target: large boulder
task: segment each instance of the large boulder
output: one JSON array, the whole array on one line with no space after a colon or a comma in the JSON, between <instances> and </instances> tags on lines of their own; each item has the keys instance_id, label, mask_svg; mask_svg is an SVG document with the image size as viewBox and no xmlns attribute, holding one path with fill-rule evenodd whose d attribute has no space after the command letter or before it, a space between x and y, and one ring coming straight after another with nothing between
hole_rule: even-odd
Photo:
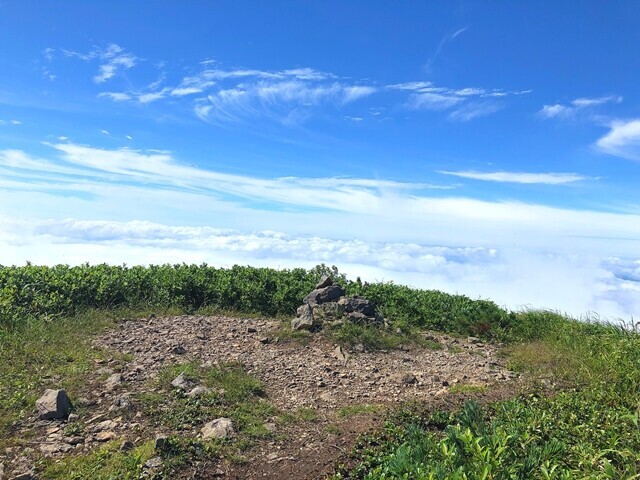
<instances>
[{"instance_id":1,"label":"large boulder","mask_svg":"<svg viewBox=\"0 0 640 480\"><path fill-rule=\"evenodd\" d=\"M338 285L329 285L329 286L322 288L314 290L310 293L303 299L303 303L312 306L312 307L321 304L329 302L337 301L340 297L344 296L345 292L343 288Z\"/></svg>"},{"instance_id":2,"label":"large boulder","mask_svg":"<svg viewBox=\"0 0 640 480\"><path fill-rule=\"evenodd\" d=\"M346 297L340 299L337 303L343 306L345 312L349 313L354 312L358 312L363 314L366 316L374 316L376 312L376 307L374 303L367 299L362 297L356 296Z\"/></svg>"},{"instance_id":3,"label":"large boulder","mask_svg":"<svg viewBox=\"0 0 640 480\"><path fill-rule=\"evenodd\" d=\"M231 419L227 418L219 418L209 422L202 427L201 431L203 439L212 438L217 438L222 439L227 438L234 435L235 432L233 426Z\"/></svg>"},{"instance_id":4,"label":"large boulder","mask_svg":"<svg viewBox=\"0 0 640 480\"><path fill-rule=\"evenodd\" d=\"M46 389L44 393L36 402L36 407L38 411L38 415L41 420L60 419L67 417L71 407L71 403L65 390L60 389L56 390L52 389Z\"/></svg>"},{"instance_id":5,"label":"large boulder","mask_svg":"<svg viewBox=\"0 0 640 480\"><path fill-rule=\"evenodd\" d=\"M314 325L315 320L311 306L307 304L304 304L297 309L298 316L292 320L291 326L293 330L310 330Z\"/></svg>"}]
</instances>

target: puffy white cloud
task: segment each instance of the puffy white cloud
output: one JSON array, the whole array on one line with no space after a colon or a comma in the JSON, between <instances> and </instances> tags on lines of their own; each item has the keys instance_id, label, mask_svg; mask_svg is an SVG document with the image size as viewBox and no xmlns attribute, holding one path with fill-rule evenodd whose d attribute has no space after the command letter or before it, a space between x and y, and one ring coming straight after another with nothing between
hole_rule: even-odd
<instances>
[{"instance_id":1,"label":"puffy white cloud","mask_svg":"<svg viewBox=\"0 0 640 480\"><path fill-rule=\"evenodd\" d=\"M596 142L596 146L605 153L616 156L633 160L640 160L640 119L634 119L625 121L615 121L611 124L609 132L602 137Z\"/></svg>"}]
</instances>

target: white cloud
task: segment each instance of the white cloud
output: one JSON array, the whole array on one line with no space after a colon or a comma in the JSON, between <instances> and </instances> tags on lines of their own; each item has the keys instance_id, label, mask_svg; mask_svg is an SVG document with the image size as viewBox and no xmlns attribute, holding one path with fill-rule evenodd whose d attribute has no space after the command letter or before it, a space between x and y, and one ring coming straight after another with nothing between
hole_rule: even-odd
<instances>
[{"instance_id":1,"label":"white cloud","mask_svg":"<svg viewBox=\"0 0 640 480\"><path fill-rule=\"evenodd\" d=\"M539 173L507 172L503 171L497 172L454 171L437 171L440 173L465 178L484 181L529 184L541 184L554 185L565 184L590 179L588 177L573 173Z\"/></svg>"},{"instance_id":2,"label":"white cloud","mask_svg":"<svg viewBox=\"0 0 640 480\"><path fill-rule=\"evenodd\" d=\"M154 102L163 98L166 96L170 89L166 88L159 91L149 93L145 93L138 95L138 101L143 104Z\"/></svg>"},{"instance_id":3,"label":"white cloud","mask_svg":"<svg viewBox=\"0 0 640 480\"><path fill-rule=\"evenodd\" d=\"M637 161L640 160L640 119L634 119L623 121L614 121L610 127L610 131L596 142L596 146L605 153L615 156Z\"/></svg>"},{"instance_id":4,"label":"white cloud","mask_svg":"<svg viewBox=\"0 0 640 480\"><path fill-rule=\"evenodd\" d=\"M589 108L602 105L609 103L620 103L623 101L623 97L619 96L602 96L604 97L588 98L584 97L575 99L568 104L560 104L544 105L542 109L538 112L539 116L546 119L553 118L571 118Z\"/></svg>"},{"instance_id":5,"label":"white cloud","mask_svg":"<svg viewBox=\"0 0 640 480\"><path fill-rule=\"evenodd\" d=\"M22 123L23 122L14 119L13 121L12 119L10 123L14 125L21 125Z\"/></svg>"},{"instance_id":6,"label":"white cloud","mask_svg":"<svg viewBox=\"0 0 640 480\"><path fill-rule=\"evenodd\" d=\"M408 104L410 108L419 109L436 110L436 111L448 109L462 102L464 100L458 97L431 93L421 93L419 94L414 94L409 97Z\"/></svg>"},{"instance_id":7,"label":"white cloud","mask_svg":"<svg viewBox=\"0 0 640 480\"><path fill-rule=\"evenodd\" d=\"M449 115L450 120L466 122L467 121L492 114L503 108L503 107L500 103L482 101L478 102L467 103L452 111Z\"/></svg>"},{"instance_id":8,"label":"white cloud","mask_svg":"<svg viewBox=\"0 0 640 480\"><path fill-rule=\"evenodd\" d=\"M91 51L87 53L83 53L69 50L61 50L62 54L67 57L77 58L87 62L100 61L99 72L93 78L94 82L100 84L114 77L119 71L133 68L137 64L139 59L134 55L126 51L117 44L113 43L103 47L96 47ZM50 61L55 53L54 49L46 49L43 53Z\"/></svg>"},{"instance_id":9,"label":"white cloud","mask_svg":"<svg viewBox=\"0 0 640 480\"><path fill-rule=\"evenodd\" d=\"M363 80L359 81L306 67L277 70L265 70L250 68L222 68L220 63L214 60L199 61L198 69L174 82L167 82L165 73L142 89L131 89L101 92L97 96L117 102L135 102L143 105L171 98L174 105L179 98L183 102L191 102L191 107L195 115L202 120L217 123L231 122L236 123L254 122L261 119L286 125L299 124L319 113L323 108L336 109L379 93L394 91L409 93L409 98L403 102L411 109L448 110L456 106L464 107L450 112L450 119L466 121L496 112L501 106L488 100L527 93L531 90L511 91L473 87L454 88L440 87L428 81L416 81L379 86ZM113 78L120 72L135 67L141 60L115 43L104 48L95 48L88 53L61 50L62 54L89 62L99 62L99 71L94 77L94 82L101 84ZM445 37L451 40L466 30L462 28ZM45 58L53 59L55 51L42 52ZM486 99L482 104L465 104L475 99ZM381 111L372 111L371 115L378 115Z\"/></svg>"},{"instance_id":10,"label":"white cloud","mask_svg":"<svg viewBox=\"0 0 640 480\"><path fill-rule=\"evenodd\" d=\"M123 92L103 92L98 95L100 97L106 97L111 99L112 100L117 102L128 101L132 99L131 95L128 94Z\"/></svg>"},{"instance_id":11,"label":"white cloud","mask_svg":"<svg viewBox=\"0 0 640 480\"><path fill-rule=\"evenodd\" d=\"M0 151L0 192L4 191L7 198L0 198L0 214L4 205L20 205L23 212L56 216L74 206L72 211L101 212L108 218L129 218L133 215L161 222L189 219L200 223L205 218L228 225L254 225L258 228L279 229L290 233L295 231L332 237L338 232L356 232L360 238L372 240L450 244L503 246L516 244L528 248L566 247L573 252L581 250L623 255L638 249L627 239L640 238L640 215L612 213L546 206L509 200L488 201L462 197L458 191L455 195L429 194L432 189L452 188L450 185L432 185L362 178L262 178L231 174L189 166L177 161L168 152L143 152L131 149L106 150L66 143L52 145L59 152L51 159L41 159L17 150ZM197 211L191 210L191 205L199 205Z\"/></svg>"},{"instance_id":12,"label":"white cloud","mask_svg":"<svg viewBox=\"0 0 640 480\"><path fill-rule=\"evenodd\" d=\"M130 69L136 65L137 59L134 55L124 52L124 50L116 44L110 44L106 49L97 51L97 55L99 59L106 62L99 66L100 73L93 78L96 83L102 83L112 78L119 70Z\"/></svg>"},{"instance_id":13,"label":"white cloud","mask_svg":"<svg viewBox=\"0 0 640 480\"><path fill-rule=\"evenodd\" d=\"M103 129L102 128L101 133L105 135L110 136L110 132L107 130Z\"/></svg>"},{"instance_id":14,"label":"white cloud","mask_svg":"<svg viewBox=\"0 0 640 480\"><path fill-rule=\"evenodd\" d=\"M492 114L505 107L502 103L496 103L497 99L515 95L521 95L532 92L531 90L515 91L506 91L499 89L488 90L483 88L473 87L457 88L439 87L428 81L418 81L387 85L385 89L412 92L409 96L407 106L412 109L421 109L439 111L449 111L449 119L456 121L469 121L473 119Z\"/></svg>"}]
</instances>

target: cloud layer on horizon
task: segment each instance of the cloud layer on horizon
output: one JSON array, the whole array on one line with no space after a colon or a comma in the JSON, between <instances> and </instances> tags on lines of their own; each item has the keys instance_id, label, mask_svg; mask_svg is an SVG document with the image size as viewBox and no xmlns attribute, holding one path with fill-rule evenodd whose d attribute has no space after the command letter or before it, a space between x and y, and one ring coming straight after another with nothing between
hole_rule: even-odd
<instances>
[{"instance_id":1,"label":"cloud layer on horizon","mask_svg":"<svg viewBox=\"0 0 640 480\"><path fill-rule=\"evenodd\" d=\"M278 268L311 267L319 263L335 264L352 277L359 276L368 281L390 281L422 288L432 288L477 298L487 298L513 309L532 307L559 310L578 317L594 311L603 317L629 319L640 314L640 259L633 259L547 252L534 252L511 248L450 247L396 242L370 242L359 240L333 240L321 237L296 236L272 231L245 232L207 227L171 226L143 221L119 222L69 219L61 220L21 220L0 216L0 264L21 264L28 260L38 264L68 263L73 264L106 262L111 264L208 263L215 266L246 264Z\"/></svg>"}]
</instances>

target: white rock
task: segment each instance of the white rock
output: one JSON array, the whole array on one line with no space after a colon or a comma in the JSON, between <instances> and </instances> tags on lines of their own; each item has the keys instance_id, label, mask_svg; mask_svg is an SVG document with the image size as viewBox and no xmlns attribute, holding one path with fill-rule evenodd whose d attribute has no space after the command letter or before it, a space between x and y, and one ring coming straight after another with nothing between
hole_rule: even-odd
<instances>
[{"instance_id":1,"label":"white rock","mask_svg":"<svg viewBox=\"0 0 640 480\"><path fill-rule=\"evenodd\" d=\"M190 388L191 383L188 379L185 373L186 372L183 372L171 382L171 385L176 388L178 388L182 390L186 390Z\"/></svg>"},{"instance_id":2,"label":"white rock","mask_svg":"<svg viewBox=\"0 0 640 480\"><path fill-rule=\"evenodd\" d=\"M211 393L211 389L205 387L199 386L197 386L194 388L186 394L186 396L191 397L197 397L206 395L210 393Z\"/></svg>"},{"instance_id":3,"label":"white rock","mask_svg":"<svg viewBox=\"0 0 640 480\"><path fill-rule=\"evenodd\" d=\"M233 426L231 419L227 418L219 418L205 424L201 431L203 438L221 438L219 439L227 438L234 435L235 432Z\"/></svg>"}]
</instances>

